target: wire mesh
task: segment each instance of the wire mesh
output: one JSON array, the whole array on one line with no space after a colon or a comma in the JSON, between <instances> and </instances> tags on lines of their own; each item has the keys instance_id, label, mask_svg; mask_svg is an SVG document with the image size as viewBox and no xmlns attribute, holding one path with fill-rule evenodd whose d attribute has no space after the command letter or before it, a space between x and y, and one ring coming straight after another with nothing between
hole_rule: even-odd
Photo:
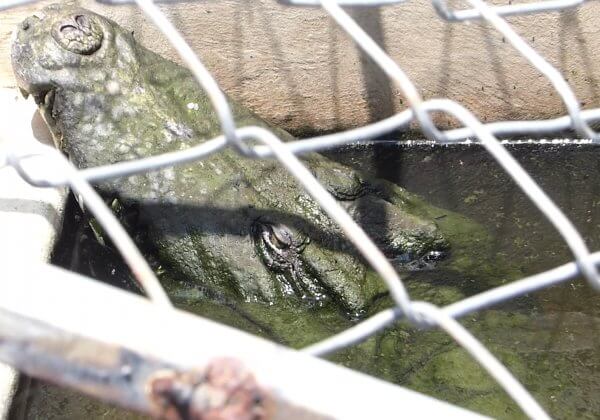
<instances>
[{"instance_id":1,"label":"wire mesh","mask_svg":"<svg viewBox=\"0 0 600 420\"><path fill-rule=\"evenodd\" d=\"M284 143L268 130L257 127L236 127L230 108L216 81L174 26L151 0L135 0L138 6L166 36L210 98L219 118L223 135L185 150L147 158L77 171L54 149L32 151L15 149L2 158L1 164L14 166L27 182L37 186L54 187L68 185L79 194L119 249L148 296L157 303L170 306L168 299L154 275L116 219L90 186L91 182L132 175L183 163L201 160L228 147L234 148L240 155L252 158L276 158L340 227L348 238L385 282L397 306L381 312L343 332L304 349L305 353L320 356L345 348L366 339L382 329L401 319L423 328L438 327L445 331L470 353L505 390L529 417L548 418L543 409L502 364L455 319L518 296L563 282L581 273L595 289L600 288L600 278L596 267L600 261L600 253L590 254L582 237L570 221L503 146L496 136L544 134L570 129L591 143L600 143L600 135L591 128L591 124L600 121L600 109L581 110L577 98L562 75L515 32L503 16L550 12L581 5L584 0L554 0L504 6L489 6L481 0L468 0L473 9L452 11L443 0L432 0L432 4L441 18L451 22L484 19L503 35L516 50L550 82L563 101L569 115L554 119L523 121L506 121L484 124L459 103L446 99L423 100L418 89L397 63L343 10L341 6L378 6L401 1L333 0L279 0L289 6L320 6L388 76L393 81L408 100L409 108L387 119L348 131L303 140ZM368 236L305 167L296 156L303 153L323 151L351 143L365 141L406 126L415 120L428 139L441 144L467 139L481 143L556 229L572 251L575 262L495 288L442 308L411 300L400 276ZM440 131L429 118L432 111L441 111L456 118L463 124L462 128ZM32 162L41 159L56 159L56 170L52 173L40 172ZM0 9L33 2L29 0L12 0L2 5ZM117 4L132 2L127 0L97 0L102 3Z\"/></svg>"}]
</instances>

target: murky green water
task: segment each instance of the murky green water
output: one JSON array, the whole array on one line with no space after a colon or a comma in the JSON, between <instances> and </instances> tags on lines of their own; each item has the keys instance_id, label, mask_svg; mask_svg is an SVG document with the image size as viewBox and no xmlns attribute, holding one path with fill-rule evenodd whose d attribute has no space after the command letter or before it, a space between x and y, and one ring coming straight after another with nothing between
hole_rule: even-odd
<instances>
[{"instance_id":1,"label":"murky green water","mask_svg":"<svg viewBox=\"0 0 600 420\"><path fill-rule=\"evenodd\" d=\"M375 175L389 179L420 195L433 204L465 215L486 226L492 238L490 246L479 249L473 257L482 264L471 272L458 272L447 269L443 264L434 271L407 273L405 280L412 298L445 304L512 280L551 268L571 260L570 254L552 228L479 146L456 146L448 147L414 146L409 149L388 143L374 148L353 147L335 155L336 159L361 169L372 168ZM559 418L600 418L600 313L600 296L578 279L561 286L531 294L461 320L524 384L553 416ZM333 361L486 414L502 418L521 417L519 410L476 364L443 333L436 331L419 331L405 325L399 325L382 332L363 343L332 356ZM591 146L548 146L521 145L509 147L524 166L571 218L594 251L600 246L600 169L599 150ZM191 282L164 277L167 288L178 306L294 347L302 347L350 326L354 321L332 308L308 308L291 305L279 309L258 304L217 301L197 301L202 292ZM107 280L121 287L132 287L122 263L111 251L96 244L87 228L78 228L80 215L69 211L61 249L54 258L58 264ZM15 418L134 418L115 409L62 390L34 381L29 387L23 386L16 403ZM389 297L383 295L372 309L373 313L390 305Z\"/></svg>"}]
</instances>

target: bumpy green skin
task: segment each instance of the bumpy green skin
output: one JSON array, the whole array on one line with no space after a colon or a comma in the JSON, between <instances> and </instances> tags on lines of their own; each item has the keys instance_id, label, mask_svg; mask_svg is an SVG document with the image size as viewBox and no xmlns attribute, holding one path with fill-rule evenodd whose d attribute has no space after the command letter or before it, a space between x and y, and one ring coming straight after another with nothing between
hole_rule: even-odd
<instances>
[{"instance_id":1,"label":"bumpy green skin","mask_svg":"<svg viewBox=\"0 0 600 420\"><path fill-rule=\"evenodd\" d=\"M282 288L282 274L271 271L257 252L256 240L251 233L254 222L279 223L308 236L311 241L301 253L302 274L323 293L318 299L332 299L353 312L361 311L383 288L380 280L372 276L340 231L288 173L273 161L243 159L230 149L197 163L103 183L99 188L108 197L117 197L126 211L126 219L144 241L155 250L161 265L175 272L175 277L197 279L209 294L242 298L248 301L276 302L284 295L293 293ZM16 33L12 48L13 67L20 87L35 96L59 146L79 168L84 168L185 149L220 134L219 123L210 103L187 69L164 59L138 44L132 34L111 21L84 9L54 5L44 9L39 17L28 18ZM453 259L460 262L462 241L477 245L478 237L485 241L485 233L476 225L457 215L430 206L398 187L385 181L363 179L354 171L315 154L304 160L317 177L363 226L390 258L418 259L433 251L445 251L458 245ZM232 103L238 126L257 125L270 128L285 140L292 138L287 132L273 128L244 108ZM443 230L433 219L443 216ZM61 31L66 31L67 39L62 38Z\"/></svg>"}]
</instances>

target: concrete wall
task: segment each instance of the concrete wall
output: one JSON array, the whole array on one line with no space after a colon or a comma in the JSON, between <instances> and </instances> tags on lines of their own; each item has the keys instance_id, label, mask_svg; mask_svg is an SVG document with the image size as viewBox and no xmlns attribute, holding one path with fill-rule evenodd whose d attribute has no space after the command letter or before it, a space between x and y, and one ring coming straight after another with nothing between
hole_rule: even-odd
<instances>
[{"instance_id":1,"label":"concrete wall","mask_svg":"<svg viewBox=\"0 0 600 420\"><path fill-rule=\"evenodd\" d=\"M24 182L12 167L0 167L0 260L20 263L25 267L35 263L48 261L56 238L62 223L62 213L66 194L65 190L35 188ZM51 138L41 118L36 112L36 107L32 100L25 101L14 89L0 89L0 113L3 122L9 121L13 124L0 124L0 156L16 145L33 147L39 142L52 144ZM11 399L16 389L18 376L10 367L0 364L0 420L8 416Z\"/></svg>"},{"instance_id":2,"label":"concrete wall","mask_svg":"<svg viewBox=\"0 0 600 420\"><path fill-rule=\"evenodd\" d=\"M214 1L185 2L163 6L216 77L225 91L266 118L293 131L321 131L352 127L387 116L404 107L403 98L380 71L358 54L356 47L319 8L295 8L278 5L275 0L222 0ZM484 120L539 118L556 116L566 113L561 102L547 81L527 64L493 29L482 23L447 23L438 18L428 0L413 0L404 4L379 8L356 8L350 12L403 68L420 89L425 98L446 97L460 101ZM579 8L566 12L509 18L515 28L553 64L563 72L585 108L600 105L600 2L588 2ZM90 0L79 0L78 3L112 18L134 31L141 43L166 56L176 60L176 55L156 29L132 6L101 6ZM13 86L8 57L10 32L15 24L40 6L36 5L0 13L0 85ZM440 124L450 123L446 117L440 117Z\"/></svg>"}]
</instances>

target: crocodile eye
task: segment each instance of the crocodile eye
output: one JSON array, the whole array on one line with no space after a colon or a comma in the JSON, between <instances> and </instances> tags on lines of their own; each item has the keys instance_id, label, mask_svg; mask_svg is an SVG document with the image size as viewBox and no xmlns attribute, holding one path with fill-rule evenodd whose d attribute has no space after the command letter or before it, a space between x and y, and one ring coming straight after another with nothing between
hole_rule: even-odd
<instances>
[{"instance_id":1,"label":"crocodile eye","mask_svg":"<svg viewBox=\"0 0 600 420\"><path fill-rule=\"evenodd\" d=\"M83 55L89 55L95 52L101 47L104 36L102 29L98 23L92 18L85 15L75 15L64 20L56 25L52 32L52 36L61 47L71 52Z\"/></svg>"},{"instance_id":2,"label":"crocodile eye","mask_svg":"<svg viewBox=\"0 0 600 420\"><path fill-rule=\"evenodd\" d=\"M266 248L273 252L283 252L289 250L294 250L300 253L309 242L309 238L305 235L294 230L282 224L257 222L253 225L252 230L253 234L256 240L260 240Z\"/></svg>"},{"instance_id":3,"label":"crocodile eye","mask_svg":"<svg viewBox=\"0 0 600 420\"><path fill-rule=\"evenodd\" d=\"M281 249L285 249L290 247L294 245L293 234L285 226L281 225L268 225L269 235L271 242L276 246Z\"/></svg>"}]
</instances>

